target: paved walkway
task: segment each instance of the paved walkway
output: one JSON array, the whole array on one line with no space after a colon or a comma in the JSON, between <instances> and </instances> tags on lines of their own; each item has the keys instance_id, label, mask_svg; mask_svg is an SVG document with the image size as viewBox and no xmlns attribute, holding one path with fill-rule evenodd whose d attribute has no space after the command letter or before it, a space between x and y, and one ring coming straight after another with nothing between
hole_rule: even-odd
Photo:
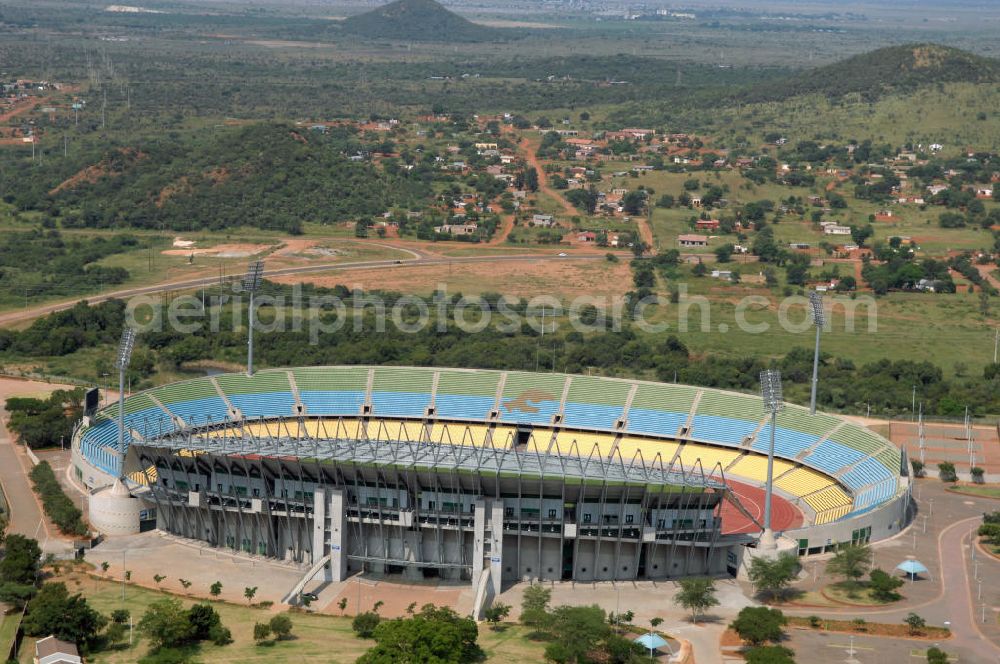
<instances>
[{"instance_id":1,"label":"paved walkway","mask_svg":"<svg viewBox=\"0 0 1000 664\"><path fill-rule=\"evenodd\" d=\"M9 508L9 520L8 533L14 533L37 539L44 553L65 554L72 551L72 542L62 539L54 525L44 516L39 502L31 486L28 477L30 462L24 453L12 440L7 428L8 417L6 411L0 411L0 480Z\"/></svg>"},{"instance_id":2,"label":"paved walkway","mask_svg":"<svg viewBox=\"0 0 1000 664\"><path fill-rule=\"evenodd\" d=\"M940 646L964 662L1000 662L1000 625L997 621L1000 599L1000 561L980 553L977 566L972 554L973 535L981 522L982 512L1000 511L1000 501L972 497L948 492L943 483L936 479L918 480L918 513L913 525L894 539L873 545L877 567L890 571L905 558L914 557L930 568L930 578L906 583L899 591L907 598L901 603L888 608L868 609L860 607L828 608L782 607L788 614L846 618L862 617L870 622L901 623L908 613L915 612L934 625L948 624L954 636ZM807 564L808 579L797 587L812 590L831 582L824 572L825 562ZM975 577L977 570L982 583L982 602L978 597L980 589ZM927 647L923 642L913 641L913 648Z\"/></svg>"}]
</instances>

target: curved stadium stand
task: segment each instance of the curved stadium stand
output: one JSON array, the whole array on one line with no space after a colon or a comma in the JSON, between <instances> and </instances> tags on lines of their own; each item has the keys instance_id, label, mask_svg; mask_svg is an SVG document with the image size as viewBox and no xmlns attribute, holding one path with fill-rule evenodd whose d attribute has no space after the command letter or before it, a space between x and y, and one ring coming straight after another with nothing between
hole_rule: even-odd
<instances>
[{"instance_id":1,"label":"curved stadium stand","mask_svg":"<svg viewBox=\"0 0 1000 664\"><path fill-rule=\"evenodd\" d=\"M462 369L347 366L264 370L250 377L238 373L204 377L158 387L130 396L125 403L126 444L192 427L221 424L222 429L205 435L225 435L225 426L280 436L278 420L298 421L295 436L392 439L398 436L446 444L496 447L522 445L542 453L556 445L561 453L682 466L720 477L730 476L757 487L765 484L770 425L756 396L690 386L598 377ZM778 415L775 436L775 488L813 513L807 520L816 526L861 514L893 499L901 490L901 452L876 433L840 418L788 404ZM79 451L91 465L113 477L118 473L116 404L104 409L77 436Z\"/></svg>"}]
</instances>

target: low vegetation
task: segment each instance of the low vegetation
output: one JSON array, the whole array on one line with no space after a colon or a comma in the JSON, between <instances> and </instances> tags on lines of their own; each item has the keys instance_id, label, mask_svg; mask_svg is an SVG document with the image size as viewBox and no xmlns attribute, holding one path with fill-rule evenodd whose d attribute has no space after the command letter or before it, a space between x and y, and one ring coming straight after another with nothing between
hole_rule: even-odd
<instances>
[{"instance_id":1,"label":"low vegetation","mask_svg":"<svg viewBox=\"0 0 1000 664\"><path fill-rule=\"evenodd\" d=\"M32 469L30 475L34 488L41 500L45 513L59 529L63 534L81 536L87 533L88 529L82 518L82 513L64 491L47 461L42 461Z\"/></svg>"}]
</instances>

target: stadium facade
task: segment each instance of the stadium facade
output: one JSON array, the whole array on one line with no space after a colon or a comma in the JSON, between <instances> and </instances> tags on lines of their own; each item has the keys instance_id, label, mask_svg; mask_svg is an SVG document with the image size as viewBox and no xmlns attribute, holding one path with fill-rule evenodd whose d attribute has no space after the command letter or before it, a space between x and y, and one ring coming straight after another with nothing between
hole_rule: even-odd
<instances>
[{"instance_id":1,"label":"stadium facade","mask_svg":"<svg viewBox=\"0 0 1000 664\"><path fill-rule=\"evenodd\" d=\"M754 545L755 534L722 534L721 511L727 501L751 520L726 478L757 486L765 482L770 423L758 397L698 387L599 377L457 369L352 366L295 368L198 378L137 393L125 400L126 468L135 509L123 509L110 499L91 518L110 534L153 527L220 547L291 561L337 581L356 569L466 580L495 593L503 581L526 579L611 580L736 572L746 545ZM841 418L788 405L777 415L774 491L803 511L805 526L783 534L802 555L827 551L843 542L878 540L898 532L908 519L909 482L900 450L873 432ZM120 471L115 404L84 420L74 436L73 457L77 477L94 488L112 484Z\"/></svg>"}]
</instances>

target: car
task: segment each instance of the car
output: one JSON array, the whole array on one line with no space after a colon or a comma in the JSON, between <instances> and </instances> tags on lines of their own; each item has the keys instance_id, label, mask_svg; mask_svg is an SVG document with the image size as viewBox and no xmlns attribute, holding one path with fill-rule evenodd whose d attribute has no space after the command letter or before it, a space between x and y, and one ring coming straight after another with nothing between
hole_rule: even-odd
<instances>
[{"instance_id":1,"label":"car","mask_svg":"<svg viewBox=\"0 0 1000 664\"><path fill-rule=\"evenodd\" d=\"M568 254L564 252L562 252L558 254L558 257L567 257Z\"/></svg>"},{"instance_id":2,"label":"car","mask_svg":"<svg viewBox=\"0 0 1000 664\"><path fill-rule=\"evenodd\" d=\"M300 596L304 599L311 601L318 601L318 595L314 593L310 592L305 592Z\"/></svg>"},{"instance_id":3,"label":"car","mask_svg":"<svg viewBox=\"0 0 1000 664\"><path fill-rule=\"evenodd\" d=\"M400 260L395 260L395 264L402 264L402 261Z\"/></svg>"}]
</instances>

